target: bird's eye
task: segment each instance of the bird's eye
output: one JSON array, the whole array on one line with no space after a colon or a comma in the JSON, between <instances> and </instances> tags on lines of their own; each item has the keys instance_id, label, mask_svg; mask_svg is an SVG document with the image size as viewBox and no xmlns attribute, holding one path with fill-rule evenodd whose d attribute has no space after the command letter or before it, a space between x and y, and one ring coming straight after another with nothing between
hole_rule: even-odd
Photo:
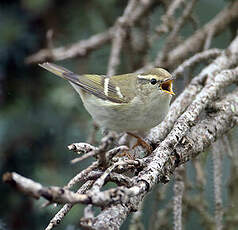
<instances>
[{"instance_id":1,"label":"bird's eye","mask_svg":"<svg viewBox=\"0 0 238 230\"><path fill-rule=\"evenodd\" d=\"M152 78L150 81L151 84L154 85L158 82L157 81L155 78Z\"/></svg>"}]
</instances>

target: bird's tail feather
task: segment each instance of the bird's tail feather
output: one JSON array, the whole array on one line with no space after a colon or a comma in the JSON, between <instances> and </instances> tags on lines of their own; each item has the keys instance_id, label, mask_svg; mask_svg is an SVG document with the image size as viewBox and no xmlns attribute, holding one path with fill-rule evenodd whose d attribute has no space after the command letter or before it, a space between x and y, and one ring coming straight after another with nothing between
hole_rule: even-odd
<instances>
[{"instance_id":1,"label":"bird's tail feather","mask_svg":"<svg viewBox=\"0 0 238 230\"><path fill-rule=\"evenodd\" d=\"M58 76L68 80L70 80L66 78L67 75L71 75L74 73L70 71L65 68L59 66L48 62L43 63L38 65L45 69L53 73Z\"/></svg>"}]
</instances>

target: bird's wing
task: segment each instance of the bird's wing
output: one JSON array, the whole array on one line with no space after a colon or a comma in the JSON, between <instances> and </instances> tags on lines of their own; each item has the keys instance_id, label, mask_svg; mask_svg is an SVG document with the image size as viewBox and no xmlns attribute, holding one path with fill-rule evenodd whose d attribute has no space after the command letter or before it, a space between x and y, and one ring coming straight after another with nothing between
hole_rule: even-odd
<instances>
[{"instance_id":1,"label":"bird's wing","mask_svg":"<svg viewBox=\"0 0 238 230\"><path fill-rule=\"evenodd\" d=\"M47 63L39 64L39 65L49 71L67 80L80 87L80 88L88 93L92 94L104 100L108 100L112 102L119 103L126 103L128 102L120 90L119 86L117 86L114 77L110 78L109 78L103 75L93 75L89 74L85 75L78 75L64 68L54 64L46 62Z\"/></svg>"}]
</instances>

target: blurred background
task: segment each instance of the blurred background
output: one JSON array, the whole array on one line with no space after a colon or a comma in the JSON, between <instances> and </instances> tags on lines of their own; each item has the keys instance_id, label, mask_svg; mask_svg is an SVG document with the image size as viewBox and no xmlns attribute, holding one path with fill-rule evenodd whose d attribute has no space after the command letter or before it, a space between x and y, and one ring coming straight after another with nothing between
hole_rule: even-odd
<instances>
[{"instance_id":1,"label":"blurred background","mask_svg":"<svg viewBox=\"0 0 238 230\"><path fill-rule=\"evenodd\" d=\"M46 33L51 28L53 32L53 46L57 47L86 39L92 35L103 31L114 24L115 19L122 14L127 2L126 0L82 0L78 1L68 0L0 0L0 169L1 175L7 171L14 171L40 182L45 185L51 185L64 186L72 176L88 164L87 160L79 165L72 165L68 162L75 156L67 150L67 145L76 142L85 142L93 127L91 119L83 107L79 97L69 84L44 70L35 64L30 65L25 62L26 57L47 46ZM16 229L20 230L27 229L43 229L59 207L39 208L43 204L43 200L36 201L20 194L5 184L0 183L1 196L0 215L0 229ZM92 73L105 74L107 70L107 64L111 46L106 45L86 56L57 62L77 73ZM208 1L199 1L195 9L200 26L212 18L227 5L228 1L222 0L216 0ZM82 214L81 205L76 205L57 229L78 229L79 218ZM228 29L217 38L214 47L225 48L229 43L232 35ZM127 53L123 51L123 57L117 73L124 73L132 71L139 66L132 67L126 58ZM162 10L154 10L150 17L152 25L159 25ZM164 38L162 37L153 46L149 53L150 58L154 57L158 50L163 46ZM211 172L211 157L204 156L203 160L207 173ZM225 166L224 184L228 181L230 164L228 159ZM205 191L207 195L206 200L211 203L212 186L208 184ZM148 208L143 218L147 227L150 213ZM176 87L177 94L183 87L183 81L178 81ZM171 199L171 189L167 190L165 201ZM195 173L192 165L188 166L192 178ZM147 201L147 205L152 205L151 197L155 195L152 192ZM188 221L187 226L192 226L200 221ZM123 225L122 229L127 229L129 220ZM189 32L189 27L183 31L184 35ZM223 200L228 200L226 192ZM201 229L199 223L196 229Z\"/></svg>"}]
</instances>

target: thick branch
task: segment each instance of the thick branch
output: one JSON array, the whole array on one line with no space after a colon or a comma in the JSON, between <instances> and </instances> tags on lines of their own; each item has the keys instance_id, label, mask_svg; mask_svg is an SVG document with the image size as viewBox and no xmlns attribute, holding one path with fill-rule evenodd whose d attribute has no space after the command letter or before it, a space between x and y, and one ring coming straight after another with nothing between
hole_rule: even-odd
<instances>
[{"instance_id":1,"label":"thick branch","mask_svg":"<svg viewBox=\"0 0 238 230\"><path fill-rule=\"evenodd\" d=\"M237 82L238 77L238 67L233 70L227 70L215 75L213 82L209 82L197 96L195 101L190 105L184 114L180 117L172 130L164 141L157 148L151 156L144 158L147 162L146 166L139 174L133 178L133 186L128 188L122 186L104 191L99 191L98 187L102 186L106 177L117 166L112 166L110 170L105 172L103 176L93 185L98 188L83 194L78 194L63 188L55 187L45 187L28 179L22 177L15 173L9 173L4 175L4 180L15 186L22 191L35 197L43 196L51 202L76 204L75 203L93 204L97 206L106 207L99 216L91 220L95 226L120 226L122 222L130 212L136 209L147 192L150 189L158 182L163 183L168 182L170 176L178 165L186 162L201 152L213 142L217 138L232 128L236 123L238 116L238 102L236 99L238 96L237 88L218 103L214 104L219 110L207 115L204 120L196 121L201 111L216 98L218 91L233 82ZM106 221L110 218L113 212L114 220L110 222ZM86 169L83 174L79 174L80 179L87 171ZM98 163L97 161L91 168L95 168ZM78 179L70 184L70 188ZM138 164L132 160L131 163ZM126 162L122 161L123 165Z\"/></svg>"},{"instance_id":2,"label":"thick branch","mask_svg":"<svg viewBox=\"0 0 238 230\"><path fill-rule=\"evenodd\" d=\"M64 46L56 48L50 49L43 49L32 55L26 58L26 63L30 64L43 62L49 60L57 61L75 57L78 56L83 56L87 55L90 51L97 49L111 40L114 32L114 26L106 31L92 36L86 40L82 40L69 46Z\"/></svg>"},{"instance_id":3,"label":"thick branch","mask_svg":"<svg viewBox=\"0 0 238 230\"><path fill-rule=\"evenodd\" d=\"M221 98L220 92L230 85L238 82L238 35L226 50L222 51L215 49L207 50L196 54L181 65L174 71L173 76L181 75L185 69L211 57L216 59L196 76L170 107L170 111L163 122L152 130L148 136L148 140L155 148L152 154L145 158L129 159L125 156L121 157L115 157L119 152L129 150L124 146L114 146L117 135L112 133L103 138L101 144L97 147L85 143L73 144L68 148L84 155L74 160L76 162L86 158L94 156L97 160L73 178L69 182L64 188L58 187L47 187L14 173L5 173L2 179L14 186L20 191L36 198L45 197L50 203L54 202L65 205L52 220L46 230L53 229L74 204L82 203L87 205L84 218L80 219L82 226L92 229L118 229L127 216L132 212L137 210L146 194L158 183L167 183L177 167L201 153L218 138L238 123L238 88ZM46 59L58 60L85 55L108 42L112 42L112 46L108 69L110 75L114 74L120 62L120 55L121 49L127 38L128 29L145 16L154 0L130 0L123 14L110 29L104 32L93 36L87 40L81 41L69 47L52 48L51 41L48 49L42 50L28 58L27 63L40 62ZM189 1L180 19L170 28L166 28L171 31L162 55L149 66L160 65L171 69L190 55L210 46L211 39L223 30L238 17L238 1L234 1L218 15L194 34L170 52L169 49L176 44L175 38L184 24L191 15L196 0ZM174 189L176 195L174 201L175 229L182 229L181 208L183 188L183 182L177 177ZM172 14L183 1L173 1L167 12L168 19L172 18ZM117 183L117 187L109 189L103 191L103 187L108 181ZM98 216L94 217L92 205L101 207L102 211ZM80 182L84 183L76 193L69 189ZM217 219L221 220L222 213L218 213ZM130 172L130 177L123 174Z\"/></svg>"},{"instance_id":4,"label":"thick branch","mask_svg":"<svg viewBox=\"0 0 238 230\"><path fill-rule=\"evenodd\" d=\"M217 138L221 136L237 124L235 122L235 116L237 119L238 113L238 102L236 99L238 95L238 92L232 94L232 96L226 97L221 103L226 105L229 107L219 111L216 114L196 124L176 145L172 147L168 141L162 142L160 146L156 149L154 157L152 155L150 160L146 169L142 171L136 179L134 188L137 187L138 189L139 195L135 198L134 203L135 207L138 205L145 195L147 191L139 187L143 184L152 187L158 182L168 182L169 178L168 176L173 173L177 165L186 162L192 158L196 156L203 151ZM110 211L116 212L119 216L121 212L113 206L106 212L102 212L100 215L100 225L108 226L108 223L103 220L110 218ZM128 213L127 207L129 206L125 206L124 209L125 213ZM99 223L99 219L96 219L95 226ZM118 226L125 220L120 218L121 223L118 223ZM180 157L177 160L176 155Z\"/></svg>"},{"instance_id":5,"label":"thick branch","mask_svg":"<svg viewBox=\"0 0 238 230\"><path fill-rule=\"evenodd\" d=\"M50 49L43 49L32 55L26 58L25 62L30 64L34 63L38 63L50 60L54 61L63 60L79 56L83 56L87 55L91 51L97 49L103 45L111 41L115 36L116 31L118 27L117 28L117 21L112 27L101 33L92 36L86 40L82 40L69 46L64 46L56 48ZM134 10L132 15L130 15L130 20L127 20L128 11L125 11L126 16L124 18L122 15L122 19L126 19L122 22L125 24L131 24L136 23L137 20L140 20L143 15L147 11L148 11L154 0L148 0L144 1L140 1L140 5Z\"/></svg>"},{"instance_id":6,"label":"thick branch","mask_svg":"<svg viewBox=\"0 0 238 230\"><path fill-rule=\"evenodd\" d=\"M178 61L182 61L188 57L191 53L195 53L201 51L205 40L207 37L210 31L213 30L213 36L215 36L222 32L230 23L238 18L238 1L234 1L232 4L227 7L222 11L213 19L196 32L196 33L187 39L180 45L171 51L169 52L166 63L163 63L163 67L168 68L175 65ZM155 63L155 65L158 65L162 63L160 63Z\"/></svg>"},{"instance_id":7,"label":"thick branch","mask_svg":"<svg viewBox=\"0 0 238 230\"><path fill-rule=\"evenodd\" d=\"M192 80L188 86L184 90L176 99L170 107L170 109L165 119L156 127L152 129L148 137L154 143L162 141L168 134L177 120L180 115L185 111L189 104L193 101L195 97L202 89L204 84L205 78L209 77L209 79L213 79L215 75L224 69L230 68L232 66L237 64L238 60L238 35L231 43L228 48L209 65L201 71L201 73Z\"/></svg>"}]
</instances>

